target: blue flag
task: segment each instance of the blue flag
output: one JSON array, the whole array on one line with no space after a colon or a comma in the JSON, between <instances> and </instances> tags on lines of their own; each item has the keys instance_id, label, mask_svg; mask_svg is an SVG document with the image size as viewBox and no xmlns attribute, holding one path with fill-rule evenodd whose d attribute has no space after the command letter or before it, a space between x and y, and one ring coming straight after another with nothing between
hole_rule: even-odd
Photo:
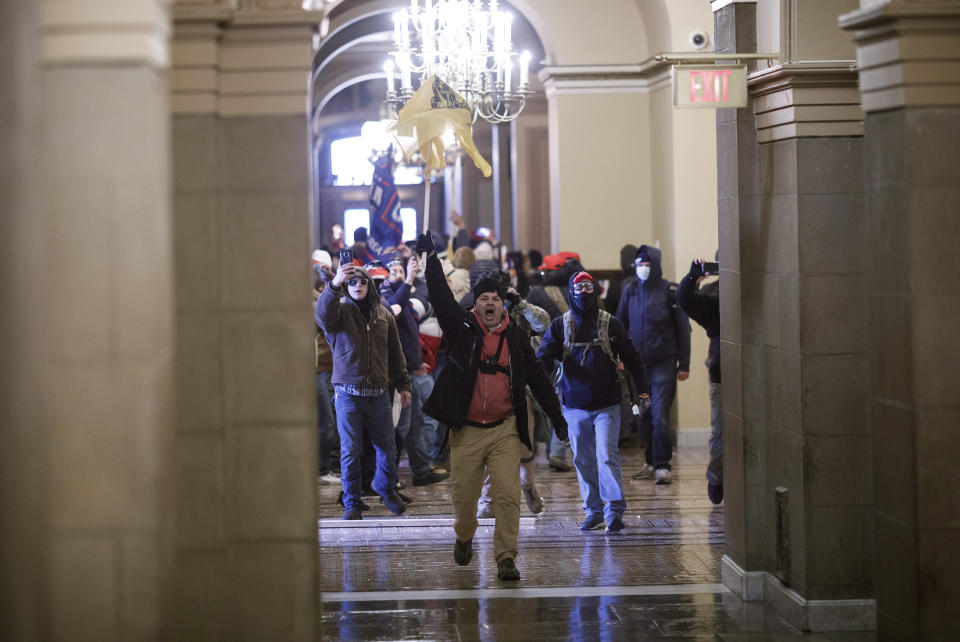
<instances>
[{"instance_id":1,"label":"blue flag","mask_svg":"<svg viewBox=\"0 0 960 642\"><path fill-rule=\"evenodd\" d=\"M380 247L396 246L400 244L402 236L402 220L400 214L400 201L393 175L392 144L374 163L374 172L369 202L375 208L371 218L371 226L370 237L375 240L374 244Z\"/></svg>"}]
</instances>

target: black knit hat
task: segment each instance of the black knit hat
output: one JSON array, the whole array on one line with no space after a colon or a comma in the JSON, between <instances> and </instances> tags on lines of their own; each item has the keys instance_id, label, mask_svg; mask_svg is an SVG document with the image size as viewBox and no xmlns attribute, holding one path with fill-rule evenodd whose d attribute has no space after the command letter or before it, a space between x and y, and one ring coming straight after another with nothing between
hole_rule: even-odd
<instances>
[{"instance_id":1,"label":"black knit hat","mask_svg":"<svg viewBox=\"0 0 960 642\"><path fill-rule=\"evenodd\" d=\"M488 276L484 276L477 281L472 290L475 299L479 299L480 295L489 292L495 292L503 300L506 296L506 288L500 280Z\"/></svg>"},{"instance_id":2,"label":"black knit hat","mask_svg":"<svg viewBox=\"0 0 960 642\"><path fill-rule=\"evenodd\" d=\"M646 263L651 263L650 256L646 245L643 245L637 250L635 260Z\"/></svg>"}]
</instances>

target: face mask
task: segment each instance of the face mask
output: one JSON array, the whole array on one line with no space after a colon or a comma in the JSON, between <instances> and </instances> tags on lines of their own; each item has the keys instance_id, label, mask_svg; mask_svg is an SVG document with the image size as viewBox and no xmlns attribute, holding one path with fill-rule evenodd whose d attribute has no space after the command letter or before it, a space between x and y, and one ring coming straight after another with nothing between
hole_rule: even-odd
<instances>
[{"instance_id":1,"label":"face mask","mask_svg":"<svg viewBox=\"0 0 960 642\"><path fill-rule=\"evenodd\" d=\"M578 307L582 310L589 310L594 305L596 298L596 292L584 292L582 293L575 293L573 295Z\"/></svg>"},{"instance_id":2,"label":"face mask","mask_svg":"<svg viewBox=\"0 0 960 642\"><path fill-rule=\"evenodd\" d=\"M651 267L649 266L637 266L636 269L636 273L639 280L644 281L648 279L650 275Z\"/></svg>"}]
</instances>

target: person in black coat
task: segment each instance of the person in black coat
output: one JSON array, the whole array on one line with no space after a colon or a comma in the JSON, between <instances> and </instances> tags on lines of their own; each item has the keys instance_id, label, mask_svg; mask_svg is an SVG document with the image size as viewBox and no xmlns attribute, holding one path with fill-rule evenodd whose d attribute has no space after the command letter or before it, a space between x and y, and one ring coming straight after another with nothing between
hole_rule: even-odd
<instances>
[{"instance_id":1,"label":"person in black coat","mask_svg":"<svg viewBox=\"0 0 960 642\"><path fill-rule=\"evenodd\" d=\"M706 364L710 378L709 393L711 409L710 460L707 468L708 496L713 504L721 504L723 497L723 476L722 457L723 453L721 415L721 382L719 284L718 278L713 273L713 268L705 268L707 264L701 259L697 259L692 262L689 273L681 280L677 293L677 301L686 314L704 328L710 341Z\"/></svg>"},{"instance_id":2,"label":"person in black coat","mask_svg":"<svg viewBox=\"0 0 960 642\"><path fill-rule=\"evenodd\" d=\"M551 418L558 436L566 439L566 424L554 391L535 356L526 333L510 321L502 303L506 290L500 280L481 278L473 288L476 302L472 310L465 310L458 305L446 281L430 236L420 235L417 246L418 256L427 253L426 276L430 300L449 348L447 363L423 409L425 413L450 427L450 467L457 539L454 548L454 560L459 565L468 565L472 557L472 539L478 525L476 510L486 472L491 478L495 516L494 551L500 580L518 580L520 576L515 564L519 526L520 464L521 444L532 450L529 436L525 389L528 385L533 395Z\"/></svg>"}]
</instances>

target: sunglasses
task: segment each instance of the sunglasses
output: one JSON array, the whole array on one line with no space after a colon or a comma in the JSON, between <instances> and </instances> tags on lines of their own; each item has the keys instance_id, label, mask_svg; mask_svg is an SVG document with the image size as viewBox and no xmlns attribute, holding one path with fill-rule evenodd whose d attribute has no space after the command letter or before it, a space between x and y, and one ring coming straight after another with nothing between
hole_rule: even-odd
<instances>
[{"instance_id":1,"label":"sunglasses","mask_svg":"<svg viewBox=\"0 0 960 642\"><path fill-rule=\"evenodd\" d=\"M347 281L348 285L353 287L358 286L363 286L368 284L368 279L364 278L352 278Z\"/></svg>"},{"instance_id":2,"label":"sunglasses","mask_svg":"<svg viewBox=\"0 0 960 642\"><path fill-rule=\"evenodd\" d=\"M585 282L583 283L578 283L573 286L573 291L576 293L590 293L594 291L594 284L589 282Z\"/></svg>"}]
</instances>

